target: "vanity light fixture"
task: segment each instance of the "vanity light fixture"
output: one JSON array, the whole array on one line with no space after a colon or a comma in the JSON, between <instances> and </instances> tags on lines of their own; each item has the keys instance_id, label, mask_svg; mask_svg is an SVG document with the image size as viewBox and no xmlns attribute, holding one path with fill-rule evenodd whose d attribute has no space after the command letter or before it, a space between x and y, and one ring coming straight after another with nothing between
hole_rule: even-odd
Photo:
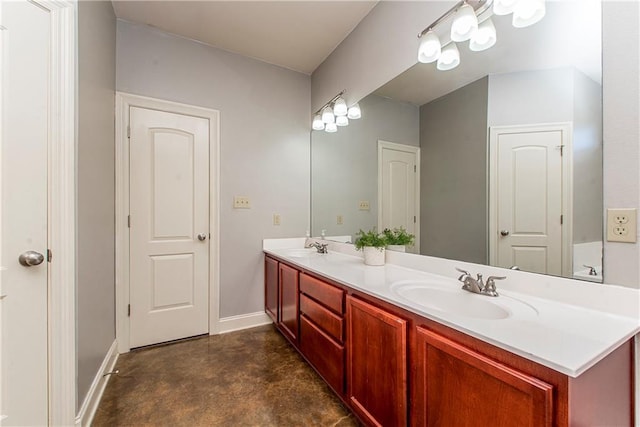
<instances>
[{"instance_id":1,"label":"vanity light fixture","mask_svg":"<svg viewBox=\"0 0 640 427\"><path fill-rule=\"evenodd\" d=\"M360 107L358 103L356 103L348 109L348 112L347 117L350 119L357 119L361 118L361 111Z\"/></svg>"},{"instance_id":2,"label":"vanity light fixture","mask_svg":"<svg viewBox=\"0 0 640 427\"><path fill-rule=\"evenodd\" d=\"M339 126L346 126L349 124L349 120L347 116L345 115L341 115L336 117L336 125Z\"/></svg>"},{"instance_id":3,"label":"vanity light fixture","mask_svg":"<svg viewBox=\"0 0 640 427\"><path fill-rule=\"evenodd\" d=\"M335 118L332 107L328 105L323 108L322 112L322 116L321 116L323 123L327 124L335 122Z\"/></svg>"},{"instance_id":4,"label":"vanity light fixture","mask_svg":"<svg viewBox=\"0 0 640 427\"><path fill-rule=\"evenodd\" d=\"M443 71L451 70L459 65L460 61L460 56L457 47L456 43L450 43L443 49L441 54L437 62L437 69Z\"/></svg>"},{"instance_id":5,"label":"vanity light fixture","mask_svg":"<svg viewBox=\"0 0 640 427\"><path fill-rule=\"evenodd\" d=\"M325 126L325 125L320 114L315 114L312 124L312 129L315 130L324 130Z\"/></svg>"},{"instance_id":6,"label":"vanity light fixture","mask_svg":"<svg viewBox=\"0 0 640 427\"><path fill-rule=\"evenodd\" d=\"M346 116L348 112L348 109L345 100L340 96L335 102L333 107L333 111L336 117L337 116Z\"/></svg>"},{"instance_id":7,"label":"vanity light fixture","mask_svg":"<svg viewBox=\"0 0 640 427\"><path fill-rule=\"evenodd\" d=\"M483 51L495 45L497 38L496 29L491 19L491 15L507 15L513 13L512 24L515 28L520 28L535 24L544 17L546 11L545 0L461 0L417 35L421 42L418 49L418 62L427 63L437 61L437 70L450 70L458 66L460 62L460 55L455 43L469 40L469 48L473 51ZM436 27L451 17L453 17L449 35L450 39L442 43L436 31Z\"/></svg>"},{"instance_id":8,"label":"vanity light fixture","mask_svg":"<svg viewBox=\"0 0 640 427\"><path fill-rule=\"evenodd\" d=\"M324 130L329 133L333 133L337 131L338 126L342 127L349 125L349 119L357 119L361 117L361 110L358 103L348 108L345 100L342 95L347 91L343 90L325 104L317 111L314 114L312 125L312 130Z\"/></svg>"},{"instance_id":9,"label":"vanity light fixture","mask_svg":"<svg viewBox=\"0 0 640 427\"><path fill-rule=\"evenodd\" d=\"M469 42L469 46L470 50L475 51L482 51L488 49L494 45L497 39L496 29L490 17L483 22L479 25L478 29Z\"/></svg>"},{"instance_id":10,"label":"vanity light fixture","mask_svg":"<svg viewBox=\"0 0 640 427\"><path fill-rule=\"evenodd\" d=\"M455 13L453 22L451 26L450 36L452 41L457 42L462 42L470 39L478 29L478 19L474 10L468 3L464 2Z\"/></svg>"}]
</instances>

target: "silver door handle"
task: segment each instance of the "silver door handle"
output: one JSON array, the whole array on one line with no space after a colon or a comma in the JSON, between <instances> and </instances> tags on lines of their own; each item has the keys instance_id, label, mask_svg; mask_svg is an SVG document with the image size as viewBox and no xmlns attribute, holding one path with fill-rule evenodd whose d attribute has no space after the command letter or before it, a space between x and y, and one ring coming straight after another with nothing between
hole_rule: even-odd
<instances>
[{"instance_id":1,"label":"silver door handle","mask_svg":"<svg viewBox=\"0 0 640 427\"><path fill-rule=\"evenodd\" d=\"M205 233L201 233L197 235L198 240L202 241L206 240L207 236L207 234Z\"/></svg>"},{"instance_id":2,"label":"silver door handle","mask_svg":"<svg viewBox=\"0 0 640 427\"><path fill-rule=\"evenodd\" d=\"M501 236L505 237L509 235L511 233L507 230L501 230L500 232Z\"/></svg>"},{"instance_id":3,"label":"silver door handle","mask_svg":"<svg viewBox=\"0 0 640 427\"><path fill-rule=\"evenodd\" d=\"M20 264L26 267L34 266L41 264L44 260L44 255L40 253L33 251L28 251L21 254L18 259Z\"/></svg>"}]
</instances>

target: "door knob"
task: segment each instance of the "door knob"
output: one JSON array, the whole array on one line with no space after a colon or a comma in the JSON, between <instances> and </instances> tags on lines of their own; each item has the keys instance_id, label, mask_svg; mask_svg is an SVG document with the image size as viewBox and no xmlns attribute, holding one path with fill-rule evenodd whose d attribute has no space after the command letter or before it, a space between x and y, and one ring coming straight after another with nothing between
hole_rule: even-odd
<instances>
[{"instance_id":1,"label":"door knob","mask_svg":"<svg viewBox=\"0 0 640 427\"><path fill-rule=\"evenodd\" d=\"M27 267L33 266L41 264L44 260L44 255L40 253L33 251L28 251L23 253L19 257L19 263L24 266Z\"/></svg>"},{"instance_id":2,"label":"door knob","mask_svg":"<svg viewBox=\"0 0 640 427\"><path fill-rule=\"evenodd\" d=\"M198 240L202 241L206 240L207 236L207 234L205 233L201 233L197 235Z\"/></svg>"},{"instance_id":3,"label":"door knob","mask_svg":"<svg viewBox=\"0 0 640 427\"><path fill-rule=\"evenodd\" d=\"M509 235L511 233L507 230L501 230L500 232L501 236L505 237Z\"/></svg>"}]
</instances>

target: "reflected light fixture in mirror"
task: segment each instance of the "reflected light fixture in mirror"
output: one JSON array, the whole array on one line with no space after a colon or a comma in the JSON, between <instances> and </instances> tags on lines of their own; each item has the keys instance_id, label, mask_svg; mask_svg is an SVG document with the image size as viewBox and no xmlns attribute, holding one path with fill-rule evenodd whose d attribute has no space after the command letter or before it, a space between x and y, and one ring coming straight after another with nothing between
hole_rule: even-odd
<instances>
[{"instance_id":1,"label":"reflected light fixture in mirror","mask_svg":"<svg viewBox=\"0 0 640 427\"><path fill-rule=\"evenodd\" d=\"M357 119L361 117L361 111L358 102L348 108L345 100L342 95L346 92L343 90L322 106L319 110L314 113L314 118L312 122L312 130L323 130L329 133L337 132L338 127L349 126L349 119Z\"/></svg>"}]
</instances>

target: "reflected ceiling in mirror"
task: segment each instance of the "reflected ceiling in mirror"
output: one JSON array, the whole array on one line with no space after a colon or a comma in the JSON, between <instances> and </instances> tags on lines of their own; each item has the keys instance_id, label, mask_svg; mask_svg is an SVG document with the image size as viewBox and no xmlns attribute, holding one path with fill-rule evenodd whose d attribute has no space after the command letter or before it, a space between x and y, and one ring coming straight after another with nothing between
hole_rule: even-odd
<instances>
[{"instance_id":1,"label":"reflected ceiling in mirror","mask_svg":"<svg viewBox=\"0 0 640 427\"><path fill-rule=\"evenodd\" d=\"M456 70L438 72L434 64L417 64L361 101L362 119L336 134L312 132L312 234L352 238L359 229L403 226L416 234L416 246L410 250L426 255L508 267L516 265L524 270L596 281L602 281L602 148L600 3L596 1L548 2L546 18L529 28L513 29L508 16L493 16L499 39L494 47L484 52L471 52L466 43L460 44L461 64Z\"/></svg>"}]
</instances>

